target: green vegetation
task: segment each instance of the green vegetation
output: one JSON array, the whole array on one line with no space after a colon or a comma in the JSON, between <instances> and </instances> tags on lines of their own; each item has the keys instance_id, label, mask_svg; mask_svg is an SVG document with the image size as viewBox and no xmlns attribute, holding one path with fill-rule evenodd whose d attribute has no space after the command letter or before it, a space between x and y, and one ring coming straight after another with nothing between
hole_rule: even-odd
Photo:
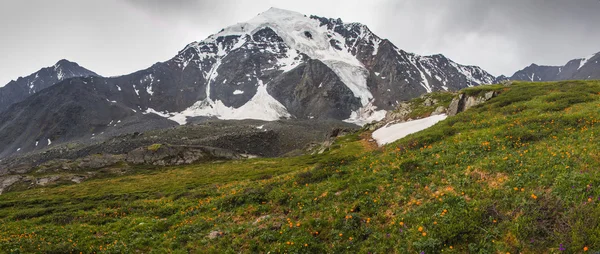
<instances>
[{"instance_id":1,"label":"green vegetation","mask_svg":"<svg viewBox=\"0 0 600 254\"><path fill-rule=\"evenodd\" d=\"M434 93L427 94L421 97L413 99L408 102L411 108L411 112L407 118L416 119L427 117L438 107L441 106L448 108L452 100L455 96L455 94L447 92L432 92ZM430 106L423 105L427 98L437 102Z\"/></svg>"},{"instance_id":2,"label":"green vegetation","mask_svg":"<svg viewBox=\"0 0 600 254\"><path fill-rule=\"evenodd\" d=\"M134 175L93 180L76 185L59 186L8 193L0 196L0 249L8 253L50 252L55 253L135 253L207 253L270 252L293 253L495 253L540 253L559 252L576 253L600 251L600 154L600 81L571 81L550 83L516 83L509 87L497 86L470 88L465 93L476 94L494 89L502 93L488 102L380 149L370 149L363 133L340 138L331 150L321 155L212 163L181 167L151 169Z\"/></svg>"},{"instance_id":3,"label":"green vegetation","mask_svg":"<svg viewBox=\"0 0 600 254\"><path fill-rule=\"evenodd\" d=\"M147 147L148 152L149 151L158 151L162 146L162 144L153 144Z\"/></svg>"}]
</instances>

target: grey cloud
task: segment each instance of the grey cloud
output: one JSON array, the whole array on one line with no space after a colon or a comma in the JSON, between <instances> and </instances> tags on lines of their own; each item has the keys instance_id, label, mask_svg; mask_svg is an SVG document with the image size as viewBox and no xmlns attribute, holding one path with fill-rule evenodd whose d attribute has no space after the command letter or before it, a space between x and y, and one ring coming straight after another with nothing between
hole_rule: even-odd
<instances>
[{"instance_id":1,"label":"grey cloud","mask_svg":"<svg viewBox=\"0 0 600 254\"><path fill-rule=\"evenodd\" d=\"M19 1L1 1L0 6L0 33L2 37L0 44L0 85L20 76L29 74L62 58L67 58L103 75L119 75L148 67L155 62L167 60L192 41L201 40L227 26L250 19L271 6L298 11L308 15L312 14L366 24L381 37L389 39L400 48L423 55L442 53L460 63L478 65L494 74L510 74L532 63L559 65L573 58L583 57L600 50L600 35L598 27L600 23L600 2L596 0L372 0L305 0L301 1L271 0L238 1L232 0L56 0L23 0Z\"/></svg>"}]
</instances>

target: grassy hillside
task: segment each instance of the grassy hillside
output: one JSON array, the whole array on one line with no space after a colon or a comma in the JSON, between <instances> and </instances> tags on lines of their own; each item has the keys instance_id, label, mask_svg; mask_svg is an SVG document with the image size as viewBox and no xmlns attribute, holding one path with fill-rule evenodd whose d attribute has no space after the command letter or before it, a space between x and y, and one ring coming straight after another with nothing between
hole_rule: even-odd
<instances>
[{"instance_id":1,"label":"grassy hillside","mask_svg":"<svg viewBox=\"0 0 600 254\"><path fill-rule=\"evenodd\" d=\"M9 253L47 252L54 253L198 253L278 252L287 253L510 253L592 252L600 251L600 137L600 81L553 83L516 83L509 87L491 86L466 89L464 93L473 95L492 90L502 91L499 96L484 104L449 118L429 129L409 136L381 149L375 149L367 143L364 132L339 139L329 152L321 155L274 159L258 159L149 170L135 175L94 180L77 185L58 186L10 193L0 196L0 250Z\"/></svg>"}]
</instances>

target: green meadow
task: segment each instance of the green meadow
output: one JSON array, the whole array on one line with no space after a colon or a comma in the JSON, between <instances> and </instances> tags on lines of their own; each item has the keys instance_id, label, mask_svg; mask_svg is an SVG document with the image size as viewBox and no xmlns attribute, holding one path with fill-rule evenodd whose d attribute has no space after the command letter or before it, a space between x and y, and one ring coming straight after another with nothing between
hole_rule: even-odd
<instances>
[{"instance_id":1,"label":"green meadow","mask_svg":"<svg viewBox=\"0 0 600 254\"><path fill-rule=\"evenodd\" d=\"M373 145L366 130L339 138L333 146L323 154L284 158L264 158L173 167L145 167L130 175L105 177L76 184L67 184L9 192L0 196L0 251L6 253L418 253L576 253L600 251L600 81L567 81L543 83L514 82L511 86L496 85L467 88L460 93L475 95L498 90L499 95L487 102L445 120L428 129L379 148ZM453 96L437 93L437 98L447 103Z\"/></svg>"}]
</instances>

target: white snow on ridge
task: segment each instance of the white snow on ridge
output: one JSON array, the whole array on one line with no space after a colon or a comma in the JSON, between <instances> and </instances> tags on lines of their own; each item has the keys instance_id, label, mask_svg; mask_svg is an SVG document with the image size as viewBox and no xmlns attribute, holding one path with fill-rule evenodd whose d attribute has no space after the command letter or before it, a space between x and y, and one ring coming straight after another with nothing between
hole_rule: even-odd
<instances>
[{"instance_id":1,"label":"white snow on ridge","mask_svg":"<svg viewBox=\"0 0 600 254\"><path fill-rule=\"evenodd\" d=\"M60 82L61 81L64 79L65 75L63 71L63 70L60 65L56 64L54 67L55 72L56 70L57 76L57 78Z\"/></svg>"},{"instance_id":2,"label":"white snow on ridge","mask_svg":"<svg viewBox=\"0 0 600 254\"><path fill-rule=\"evenodd\" d=\"M373 132L372 136L377 142L381 146L394 142L409 135L426 129L447 118L446 114L442 114L412 121L406 122L385 126Z\"/></svg>"},{"instance_id":3,"label":"white snow on ridge","mask_svg":"<svg viewBox=\"0 0 600 254\"><path fill-rule=\"evenodd\" d=\"M378 53L379 47L381 42L379 41L375 41L374 44L374 50L372 54L374 56L376 56Z\"/></svg>"},{"instance_id":4,"label":"white snow on ridge","mask_svg":"<svg viewBox=\"0 0 600 254\"><path fill-rule=\"evenodd\" d=\"M599 53L594 53L596 54L593 54L585 58L581 59L580 63L580 67L579 65L578 70L584 66L584 65L588 63L587 62L597 55Z\"/></svg>"},{"instance_id":5,"label":"white snow on ridge","mask_svg":"<svg viewBox=\"0 0 600 254\"><path fill-rule=\"evenodd\" d=\"M239 90L235 90L233 93L233 95L239 95L244 94L244 91Z\"/></svg>"},{"instance_id":6,"label":"white snow on ridge","mask_svg":"<svg viewBox=\"0 0 600 254\"><path fill-rule=\"evenodd\" d=\"M152 108L148 108L143 114L148 114L152 113L158 115L162 117L168 118L172 116L167 112L160 112L153 109ZM112 120L110 124L109 122L109 125L112 124L113 121Z\"/></svg>"},{"instance_id":7,"label":"white snow on ridge","mask_svg":"<svg viewBox=\"0 0 600 254\"><path fill-rule=\"evenodd\" d=\"M493 80L480 80L474 77L473 74L472 70L471 70L466 66L460 65L450 60L450 64L461 74L465 76L467 80L473 82L477 84L489 84L493 83ZM472 87L473 85L468 83L468 87Z\"/></svg>"}]
</instances>

